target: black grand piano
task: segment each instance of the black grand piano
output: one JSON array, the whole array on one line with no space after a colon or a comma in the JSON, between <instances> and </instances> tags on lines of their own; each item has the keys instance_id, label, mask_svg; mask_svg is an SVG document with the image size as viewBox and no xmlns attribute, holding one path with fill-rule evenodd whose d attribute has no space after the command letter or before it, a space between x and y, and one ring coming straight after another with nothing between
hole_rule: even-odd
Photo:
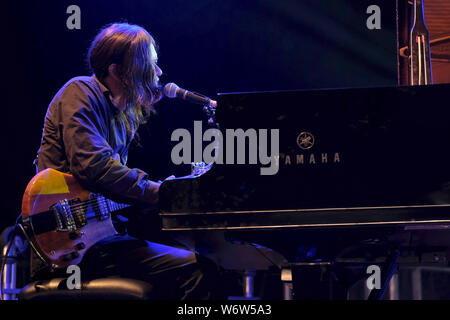
<instances>
[{"instance_id":1,"label":"black grand piano","mask_svg":"<svg viewBox=\"0 0 450 320\"><path fill-rule=\"evenodd\" d=\"M275 158L277 165L277 174L261 175L261 169L269 164L211 164L189 176L163 182L160 189L160 209L164 231L185 235L191 239L196 250L214 251L208 234L221 233L226 241L239 241L257 244L274 250L285 258L292 271L295 298L344 299L349 286L357 279L367 277L366 269L368 265L378 264L382 270L382 286L373 289L370 297L376 299L382 297L390 278L400 263L447 263L450 244L450 152L449 148L450 132L450 85L431 85L296 91L236 93L219 94L215 120L223 135L228 130L241 129L245 132L279 129L279 151ZM237 254L229 253L234 260L245 259ZM224 142L222 152L231 152ZM245 146L250 148L248 137Z\"/></svg>"}]
</instances>

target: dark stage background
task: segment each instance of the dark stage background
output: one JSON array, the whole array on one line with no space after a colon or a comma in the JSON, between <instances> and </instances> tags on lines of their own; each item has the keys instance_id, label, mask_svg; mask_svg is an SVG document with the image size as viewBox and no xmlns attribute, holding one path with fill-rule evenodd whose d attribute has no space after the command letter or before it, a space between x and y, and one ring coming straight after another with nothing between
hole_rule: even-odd
<instances>
[{"instance_id":1,"label":"dark stage background","mask_svg":"<svg viewBox=\"0 0 450 320\"><path fill-rule=\"evenodd\" d=\"M273 90L397 85L397 44L396 39L395 0L259 0L249 1L227 0L204 0L188 1L176 0L154 1L150 0L32 1L17 0L7 2L7 30L1 50L8 55L3 61L6 98L2 122L4 144L2 155L2 165L1 228L11 224L19 213L23 191L35 172L32 163L39 145L43 121L47 106L59 88L72 77L89 74L84 60L90 43L100 28L107 24L120 21L138 24L146 28L156 39L159 45L159 65L164 70L163 82L176 82L179 86L199 92L214 98L218 92L260 91ZM190 169L185 166L174 167L170 160L171 143L170 134L176 127L192 128L194 120L203 119L202 108L167 99L160 102L157 108L158 112L140 132L142 148L135 148L130 151L129 165L147 170L153 179L162 179L171 174L184 175ZM367 7L375 4L381 8L381 30L370 30L366 27ZM65 10L74 3L81 8L81 29L69 30L65 25L70 15Z\"/></svg>"}]
</instances>

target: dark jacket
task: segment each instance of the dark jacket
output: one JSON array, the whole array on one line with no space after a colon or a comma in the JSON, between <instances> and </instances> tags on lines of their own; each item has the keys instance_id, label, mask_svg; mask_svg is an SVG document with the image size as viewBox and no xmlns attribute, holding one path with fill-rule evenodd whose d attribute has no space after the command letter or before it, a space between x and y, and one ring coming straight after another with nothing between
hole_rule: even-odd
<instances>
[{"instance_id":1,"label":"dark jacket","mask_svg":"<svg viewBox=\"0 0 450 320\"><path fill-rule=\"evenodd\" d=\"M71 79L60 89L51 102L46 113L42 138L37 160L38 171L48 168L52 168L62 172L73 174L83 186L91 191L100 192L110 197L134 199L142 202L153 203L157 197L158 185L148 179L148 174L139 169L131 169L126 166L129 145L134 136L126 128L120 110L115 107L111 101L111 92L94 76L82 76ZM135 132L137 128L131 127L131 131Z\"/></svg>"}]
</instances>

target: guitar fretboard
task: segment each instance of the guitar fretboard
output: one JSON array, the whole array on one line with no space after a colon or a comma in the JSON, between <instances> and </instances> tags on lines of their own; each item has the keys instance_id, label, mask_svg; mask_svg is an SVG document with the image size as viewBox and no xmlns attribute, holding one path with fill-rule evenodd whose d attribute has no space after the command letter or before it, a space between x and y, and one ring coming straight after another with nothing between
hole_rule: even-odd
<instances>
[{"instance_id":1,"label":"guitar fretboard","mask_svg":"<svg viewBox=\"0 0 450 320\"><path fill-rule=\"evenodd\" d=\"M126 208L132 206L129 204L118 203L108 199L105 199L106 201L107 206L110 212L118 211Z\"/></svg>"}]
</instances>

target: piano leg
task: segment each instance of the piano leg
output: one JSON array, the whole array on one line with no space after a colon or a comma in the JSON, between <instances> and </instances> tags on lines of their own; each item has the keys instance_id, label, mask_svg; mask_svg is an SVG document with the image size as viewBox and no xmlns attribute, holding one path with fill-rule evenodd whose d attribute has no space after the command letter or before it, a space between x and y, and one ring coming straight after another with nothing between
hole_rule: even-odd
<instances>
[{"instance_id":1,"label":"piano leg","mask_svg":"<svg viewBox=\"0 0 450 320\"><path fill-rule=\"evenodd\" d=\"M255 271L249 270L245 270L243 273L242 277L243 281L243 296L232 296L228 297L228 300L259 300L260 298L255 296L254 293L254 285Z\"/></svg>"},{"instance_id":2,"label":"piano leg","mask_svg":"<svg viewBox=\"0 0 450 320\"><path fill-rule=\"evenodd\" d=\"M398 273L395 273L392 277L392 278L389 285L389 300L399 300L399 277Z\"/></svg>"},{"instance_id":3,"label":"piano leg","mask_svg":"<svg viewBox=\"0 0 450 320\"><path fill-rule=\"evenodd\" d=\"M422 300L422 284L421 273L421 269L420 267L416 267L411 273L411 281L412 295L412 299L415 300Z\"/></svg>"},{"instance_id":4,"label":"piano leg","mask_svg":"<svg viewBox=\"0 0 450 320\"><path fill-rule=\"evenodd\" d=\"M244 274L243 278L244 282L244 296L245 298L250 300L255 298L254 293L254 281L255 273L256 272L247 270Z\"/></svg>"},{"instance_id":5,"label":"piano leg","mask_svg":"<svg viewBox=\"0 0 450 320\"><path fill-rule=\"evenodd\" d=\"M297 300L347 300L347 288L340 283L333 269L333 264L330 262L304 262L300 263L292 263L292 275L294 294L294 298Z\"/></svg>"},{"instance_id":6,"label":"piano leg","mask_svg":"<svg viewBox=\"0 0 450 320\"><path fill-rule=\"evenodd\" d=\"M388 256L386 261L384 270L382 270L381 275L381 288L379 289L374 288L370 293L368 300L380 300L382 299L387 288L393 276L398 269L398 265L397 261L400 254L400 250L393 250Z\"/></svg>"},{"instance_id":7,"label":"piano leg","mask_svg":"<svg viewBox=\"0 0 450 320\"><path fill-rule=\"evenodd\" d=\"M293 293L292 274L292 270L287 268L283 268L281 271L281 279L283 286L283 300L293 300Z\"/></svg>"}]
</instances>

